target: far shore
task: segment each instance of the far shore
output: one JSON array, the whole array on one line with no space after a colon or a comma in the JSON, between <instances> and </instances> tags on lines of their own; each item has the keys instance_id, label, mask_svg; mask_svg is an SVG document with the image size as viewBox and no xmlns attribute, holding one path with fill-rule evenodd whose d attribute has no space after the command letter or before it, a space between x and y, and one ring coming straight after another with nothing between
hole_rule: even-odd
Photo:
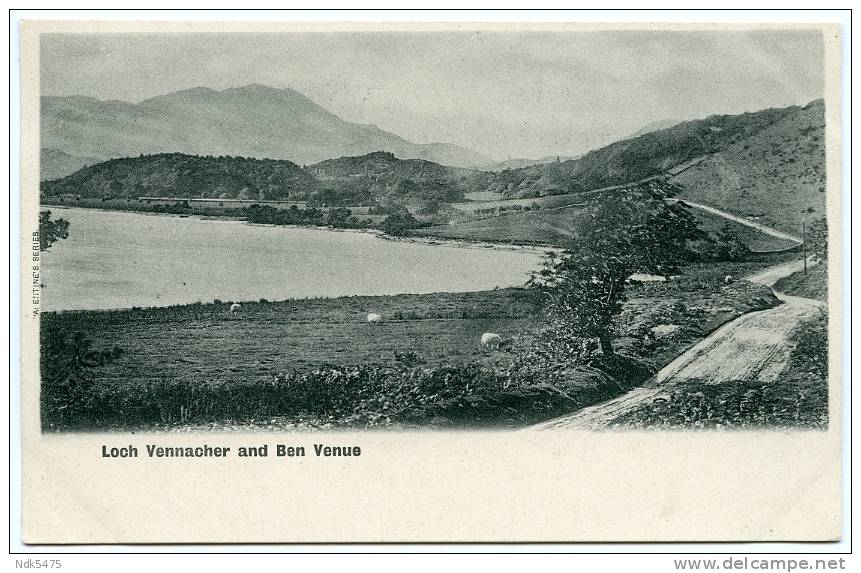
<instances>
[{"instance_id":1,"label":"far shore","mask_svg":"<svg viewBox=\"0 0 861 573\"><path fill-rule=\"evenodd\" d=\"M529 252L541 255L564 250L550 245L522 244L505 242L475 241L437 237L431 235L421 236L414 235L406 236L400 236L390 235L379 229L367 228L339 228L327 226L295 225L281 225L258 223L253 223L238 217L219 215L160 213L142 210L109 208L48 203L42 202L39 207L54 209L82 209L109 212L118 212L159 217L190 218L207 221L235 222L253 226L316 230L335 232L365 234L389 241L417 243L421 244L459 248L477 248L504 251L512 251Z\"/></svg>"}]
</instances>

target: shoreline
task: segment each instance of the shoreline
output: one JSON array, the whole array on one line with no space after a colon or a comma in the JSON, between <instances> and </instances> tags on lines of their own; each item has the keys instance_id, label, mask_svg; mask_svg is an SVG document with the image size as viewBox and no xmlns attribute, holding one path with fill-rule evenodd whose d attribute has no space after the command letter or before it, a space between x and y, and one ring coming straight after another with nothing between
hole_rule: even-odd
<instances>
[{"instance_id":1,"label":"shoreline","mask_svg":"<svg viewBox=\"0 0 861 573\"><path fill-rule=\"evenodd\" d=\"M215 215L160 213L142 210L126 209L117 209L83 206L76 206L61 204L40 203L40 208L44 207L54 209L81 209L117 213L126 213L160 217L166 217L207 221L235 222L252 226L306 230L313 230L370 235L388 241L401 242L466 249L478 248L499 251L522 252L540 255L546 255L552 252L558 253L564 250L559 247L509 243L497 243L486 241L472 241L465 239L454 239L431 236L396 236L387 234L382 230L370 228L338 228L326 226L300 225L283 225L260 223L254 223L236 217Z\"/></svg>"}]
</instances>

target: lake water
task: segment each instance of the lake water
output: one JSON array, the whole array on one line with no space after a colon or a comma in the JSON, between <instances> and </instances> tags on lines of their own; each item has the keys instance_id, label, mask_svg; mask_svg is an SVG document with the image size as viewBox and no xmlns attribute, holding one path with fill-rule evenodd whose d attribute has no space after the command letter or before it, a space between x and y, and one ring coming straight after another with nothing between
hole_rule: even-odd
<instances>
[{"instance_id":1,"label":"lake water","mask_svg":"<svg viewBox=\"0 0 861 573\"><path fill-rule=\"evenodd\" d=\"M61 217L70 221L70 238L55 243L43 257L42 310L98 309L155 306L222 300L279 300L305 297L472 291L522 285L541 264L541 255L535 251L470 248L385 240L367 233L251 225L239 222L72 208L50 207L54 218Z\"/></svg>"}]
</instances>

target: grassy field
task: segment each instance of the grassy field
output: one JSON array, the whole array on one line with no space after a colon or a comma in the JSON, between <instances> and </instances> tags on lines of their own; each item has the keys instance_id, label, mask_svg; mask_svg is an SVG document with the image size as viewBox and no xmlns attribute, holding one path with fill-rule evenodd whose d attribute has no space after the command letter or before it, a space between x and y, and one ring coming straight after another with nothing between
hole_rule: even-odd
<instances>
[{"instance_id":1,"label":"grassy field","mask_svg":"<svg viewBox=\"0 0 861 573\"><path fill-rule=\"evenodd\" d=\"M571 208L509 213L446 225L434 226L415 230L415 235L464 240L522 244L561 245L576 232L578 215L582 212L576 206Z\"/></svg>"},{"instance_id":2,"label":"grassy field","mask_svg":"<svg viewBox=\"0 0 861 573\"><path fill-rule=\"evenodd\" d=\"M611 397L645 381L649 375L723 323L749 311L778 304L769 289L743 281L724 285L724 274L742 275L775 262L773 256L742 264L697 265L670 282L633 283L616 327L616 358L582 363L572 357L559 372L547 373L526 357L544 323L533 295L523 289L502 289L494 291L243 303L239 312L229 313L227 303L108 311L81 311L42 314L43 348L60 348L45 341L61 341L79 333L88 340L86 388L79 404L97 415L75 420L57 419L50 409L66 402L60 393L48 409L47 428L81 424L86 428L165 427L230 429L256 427L289 428L394 425L410 427L494 426L515 427L545 419ZM486 330L501 333L511 342L500 351L485 351L478 342ZM653 337L652 329L661 325L675 328L671 337ZM368 325L365 317L371 311L384 315L383 324ZM56 355L43 355L43 366L59 364ZM92 352L107 359L92 360Z\"/></svg>"},{"instance_id":3,"label":"grassy field","mask_svg":"<svg viewBox=\"0 0 861 573\"><path fill-rule=\"evenodd\" d=\"M513 333L533 326L536 307L523 289L503 289L488 292L292 300L283 302L243 303L239 311L231 314L227 303L95 312L43 313L43 326L69 333L80 330L90 336L96 349L117 345L125 351L122 359L99 368L98 383L109 385L144 384L161 380L181 380L199 384L238 383L272 379L276 374L328 364L397 364L396 353L417 352L426 366L473 361L494 361L500 355L485 353L479 344L481 334L487 331ZM372 326L365 321L369 311L383 315L383 322Z\"/></svg>"},{"instance_id":4,"label":"grassy field","mask_svg":"<svg viewBox=\"0 0 861 573\"><path fill-rule=\"evenodd\" d=\"M560 246L578 232L578 217L582 212L582 207L576 206L564 207L507 213L445 225L438 225L415 230L416 235L463 240ZM727 224L739 238L752 250L758 252L768 252L782 250L794 246L793 242L763 233L755 229L691 207L691 211L704 231L717 231Z\"/></svg>"}]
</instances>

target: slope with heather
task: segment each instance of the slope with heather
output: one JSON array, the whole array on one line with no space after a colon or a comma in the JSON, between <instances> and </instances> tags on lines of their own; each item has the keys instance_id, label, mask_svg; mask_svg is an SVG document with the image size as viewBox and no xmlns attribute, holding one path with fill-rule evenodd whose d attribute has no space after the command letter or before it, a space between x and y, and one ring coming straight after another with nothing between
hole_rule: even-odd
<instances>
[{"instance_id":1,"label":"slope with heather","mask_svg":"<svg viewBox=\"0 0 861 573\"><path fill-rule=\"evenodd\" d=\"M675 177L674 181L683 187L680 197L712 205L789 233L801 235L801 221L824 216L826 191L824 134L825 130L824 107L822 100L817 100L744 139L731 144Z\"/></svg>"},{"instance_id":2,"label":"slope with heather","mask_svg":"<svg viewBox=\"0 0 861 573\"><path fill-rule=\"evenodd\" d=\"M626 139L590 152L576 159L489 174L481 180L477 190L502 193L506 198L522 198L588 191L605 187L624 184L660 174L673 167L706 155L716 153L802 112L802 108L793 106L779 109L770 109L738 115L714 115L701 120L683 122L672 127L651 132L632 139Z\"/></svg>"}]
</instances>

